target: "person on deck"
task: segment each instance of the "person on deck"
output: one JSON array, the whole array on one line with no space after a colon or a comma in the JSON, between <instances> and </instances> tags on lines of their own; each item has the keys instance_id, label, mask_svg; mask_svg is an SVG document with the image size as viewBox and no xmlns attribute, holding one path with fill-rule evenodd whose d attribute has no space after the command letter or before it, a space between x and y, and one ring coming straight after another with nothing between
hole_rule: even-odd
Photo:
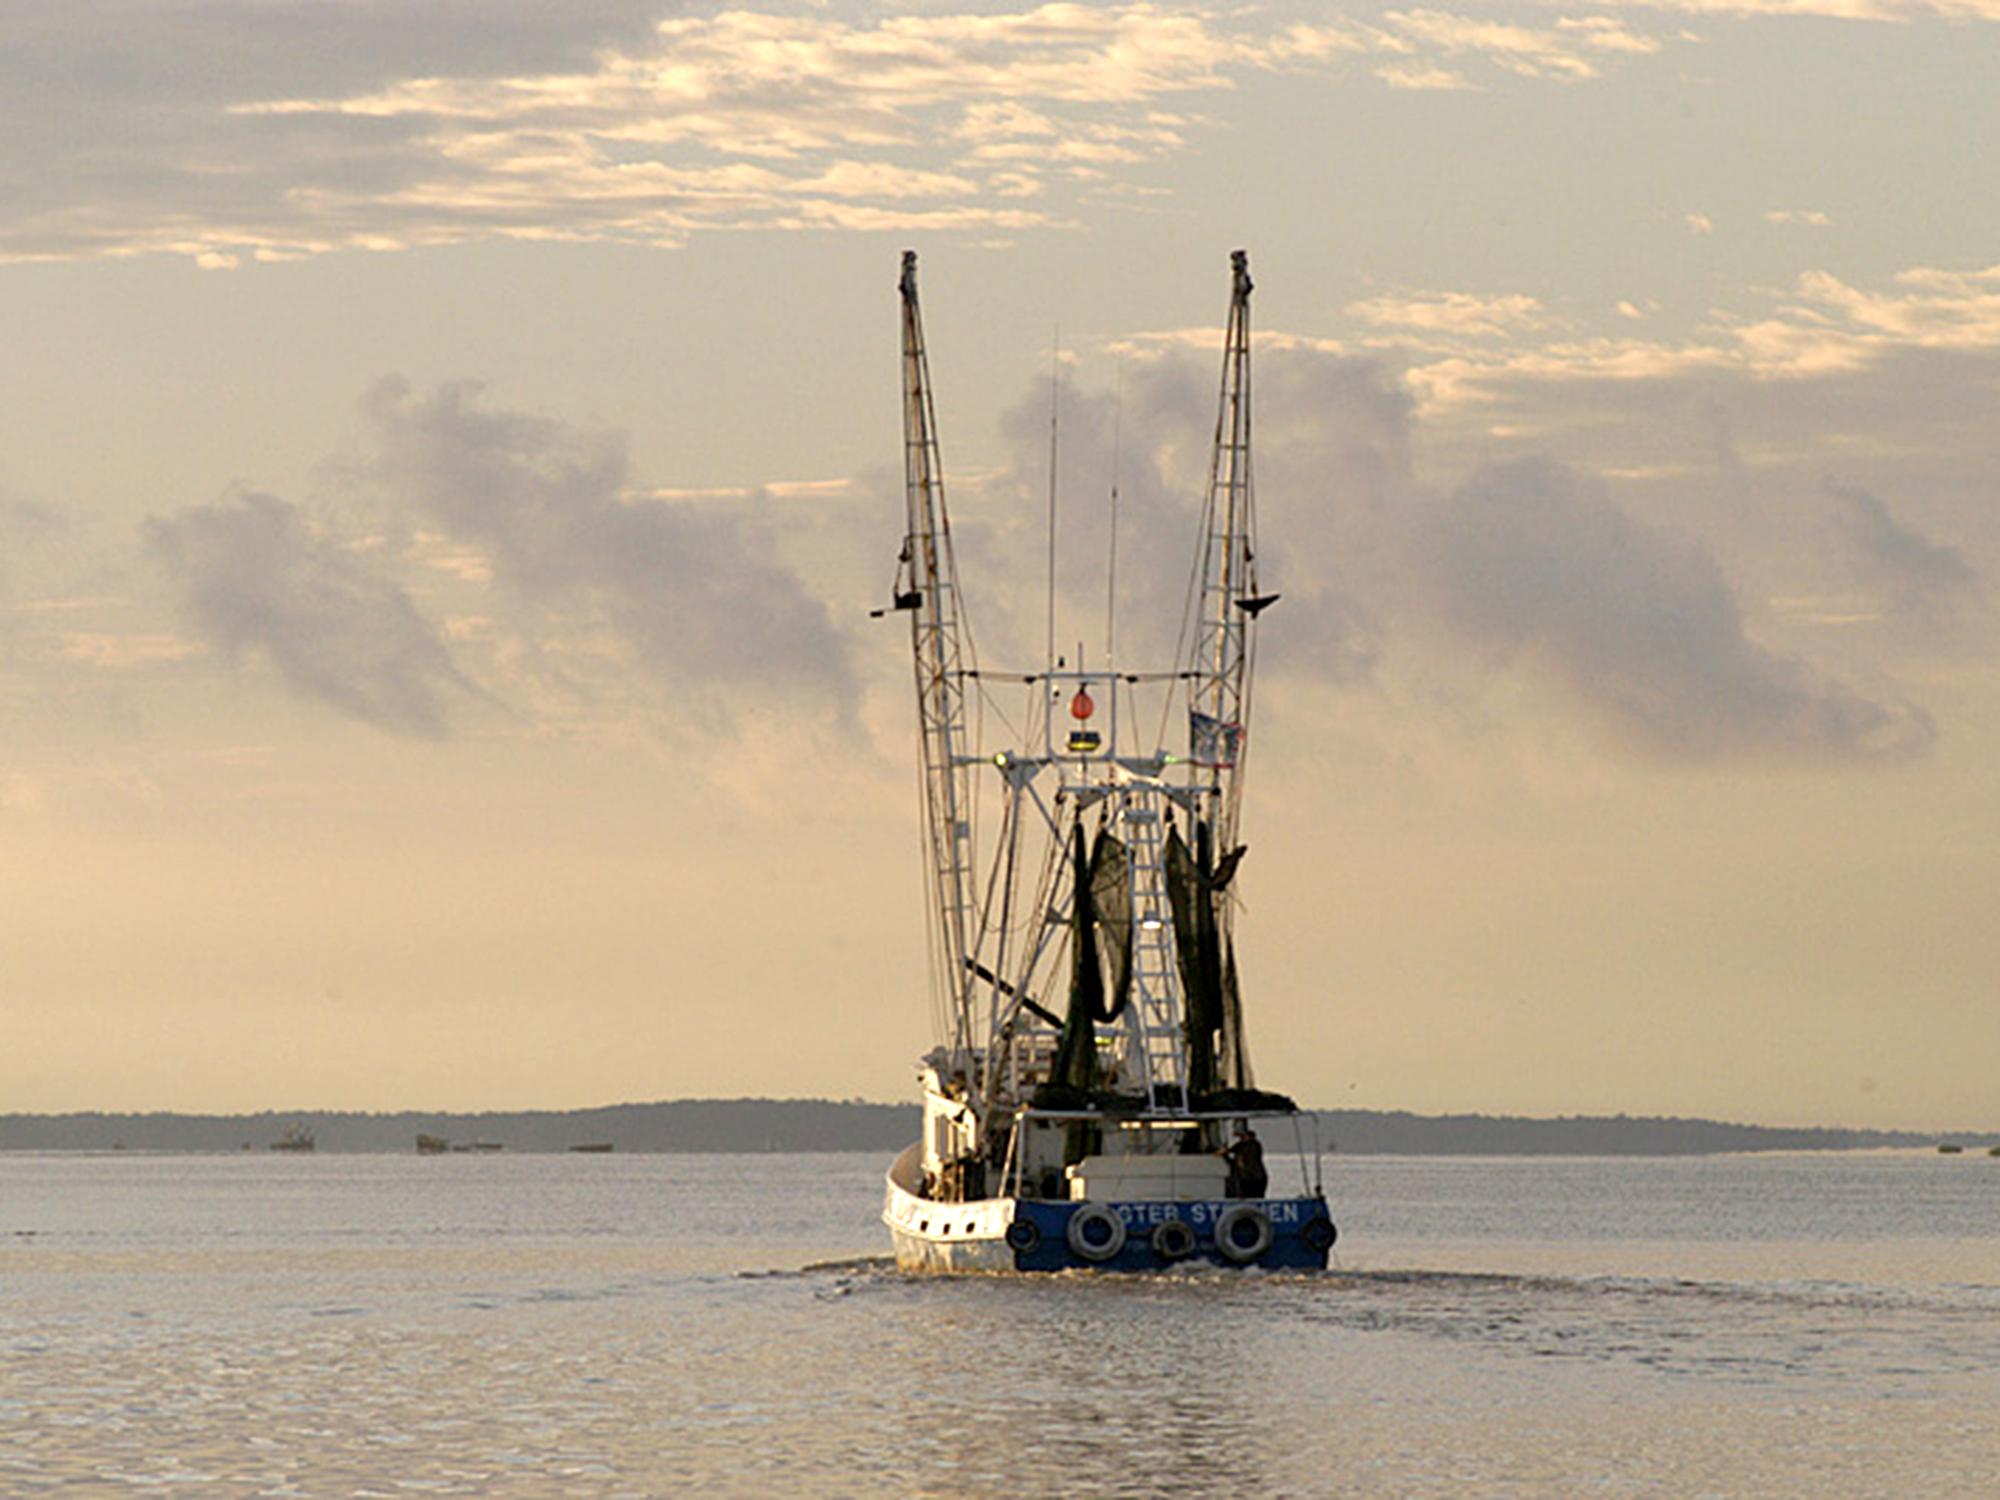
<instances>
[{"instance_id":1,"label":"person on deck","mask_svg":"<svg viewBox=\"0 0 2000 1500\"><path fill-rule=\"evenodd\" d=\"M1233 1142L1222 1154L1229 1167L1226 1192L1229 1197L1262 1198L1268 1189L1268 1174L1264 1163L1261 1142L1245 1121L1236 1126Z\"/></svg>"}]
</instances>

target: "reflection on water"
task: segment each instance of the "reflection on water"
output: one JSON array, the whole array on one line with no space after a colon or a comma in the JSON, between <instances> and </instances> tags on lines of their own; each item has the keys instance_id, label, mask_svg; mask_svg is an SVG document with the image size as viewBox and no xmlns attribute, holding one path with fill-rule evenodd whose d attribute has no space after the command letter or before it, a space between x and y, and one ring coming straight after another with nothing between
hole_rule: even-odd
<instances>
[{"instance_id":1,"label":"reflection on water","mask_svg":"<svg viewBox=\"0 0 2000 1500\"><path fill-rule=\"evenodd\" d=\"M827 1495L1966 1495L1987 1493L2000 1453L1989 1411L2000 1390L2000 1230L1989 1213L1995 1175L1947 1177L1912 1159L1343 1165L1343 1267L1322 1277L1193 1270L1152 1277L905 1279L878 1256L878 1163L868 1158L339 1159L272 1165L190 1157L104 1163L0 1158L0 1494L168 1492L254 1495ZM1661 1236L1660 1226L1711 1200L1708 1235Z\"/></svg>"}]
</instances>

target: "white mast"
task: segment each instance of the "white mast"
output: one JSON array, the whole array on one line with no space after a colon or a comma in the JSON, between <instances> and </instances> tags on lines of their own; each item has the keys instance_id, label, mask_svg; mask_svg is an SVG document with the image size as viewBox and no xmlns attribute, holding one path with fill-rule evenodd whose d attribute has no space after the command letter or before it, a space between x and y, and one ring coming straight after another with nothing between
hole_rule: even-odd
<instances>
[{"instance_id":1,"label":"white mast","mask_svg":"<svg viewBox=\"0 0 2000 1500\"><path fill-rule=\"evenodd\" d=\"M1232 293L1226 334L1217 424L1204 512L1198 620L1190 661L1191 757L1200 766L1196 778L1214 791L1212 821L1216 856L1234 847L1240 797L1240 773L1247 744L1255 618L1276 596L1259 596L1256 583L1254 506L1251 470L1250 328L1249 301L1253 287L1245 251L1232 253Z\"/></svg>"},{"instance_id":2,"label":"white mast","mask_svg":"<svg viewBox=\"0 0 2000 1500\"><path fill-rule=\"evenodd\" d=\"M973 851L964 690L970 652L961 620L961 599L951 540L918 298L915 251L903 255L900 283L904 438L907 522L895 607L911 612L913 661L919 714L932 912L930 937L934 1022L939 1040L964 1057L977 1034L971 1017L972 979L967 962L973 893Z\"/></svg>"}]
</instances>

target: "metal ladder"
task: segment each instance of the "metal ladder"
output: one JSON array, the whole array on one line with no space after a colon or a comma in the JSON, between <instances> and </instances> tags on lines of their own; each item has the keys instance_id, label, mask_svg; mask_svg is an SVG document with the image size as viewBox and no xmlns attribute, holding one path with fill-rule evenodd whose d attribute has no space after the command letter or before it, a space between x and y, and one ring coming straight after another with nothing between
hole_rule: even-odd
<instances>
[{"instance_id":1,"label":"metal ladder","mask_svg":"<svg viewBox=\"0 0 2000 1500\"><path fill-rule=\"evenodd\" d=\"M1135 919L1131 1024L1148 1088L1173 1090L1166 1102L1176 1106L1185 1104L1185 1051L1182 1022L1181 988L1164 868L1161 808L1165 800L1149 788L1133 788L1121 798L1121 813L1130 871Z\"/></svg>"}]
</instances>

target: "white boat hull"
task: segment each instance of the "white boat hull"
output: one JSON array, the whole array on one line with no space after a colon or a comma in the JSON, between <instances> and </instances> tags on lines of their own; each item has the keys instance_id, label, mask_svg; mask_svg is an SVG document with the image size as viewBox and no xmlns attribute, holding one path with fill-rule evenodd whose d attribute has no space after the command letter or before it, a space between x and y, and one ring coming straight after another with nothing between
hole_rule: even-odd
<instances>
[{"instance_id":1,"label":"white boat hull","mask_svg":"<svg viewBox=\"0 0 2000 1500\"><path fill-rule=\"evenodd\" d=\"M898 1269L921 1272L994 1272L1015 1270L1015 1255L1004 1238L1013 1217L1012 1199L986 1199L968 1203L946 1204L925 1199L913 1190L921 1173L921 1146L913 1145L900 1154L887 1177L883 1218L891 1232Z\"/></svg>"},{"instance_id":2,"label":"white boat hull","mask_svg":"<svg viewBox=\"0 0 2000 1500\"><path fill-rule=\"evenodd\" d=\"M1144 1201L1093 1203L1001 1197L946 1204L920 1195L921 1147L913 1145L898 1156L886 1179L883 1218L890 1230L898 1269L908 1272L957 1273L1077 1270L1159 1271L1189 1262L1244 1268L1324 1269L1336 1233L1322 1197L1245 1200ZM1116 1244L1087 1254L1089 1241L1072 1232L1071 1221L1088 1212L1117 1220ZM1237 1220L1252 1230L1250 1254L1240 1245L1233 1251L1223 1242ZM1162 1236L1161 1225L1174 1223L1178 1244Z\"/></svg>"}]
</instances>

